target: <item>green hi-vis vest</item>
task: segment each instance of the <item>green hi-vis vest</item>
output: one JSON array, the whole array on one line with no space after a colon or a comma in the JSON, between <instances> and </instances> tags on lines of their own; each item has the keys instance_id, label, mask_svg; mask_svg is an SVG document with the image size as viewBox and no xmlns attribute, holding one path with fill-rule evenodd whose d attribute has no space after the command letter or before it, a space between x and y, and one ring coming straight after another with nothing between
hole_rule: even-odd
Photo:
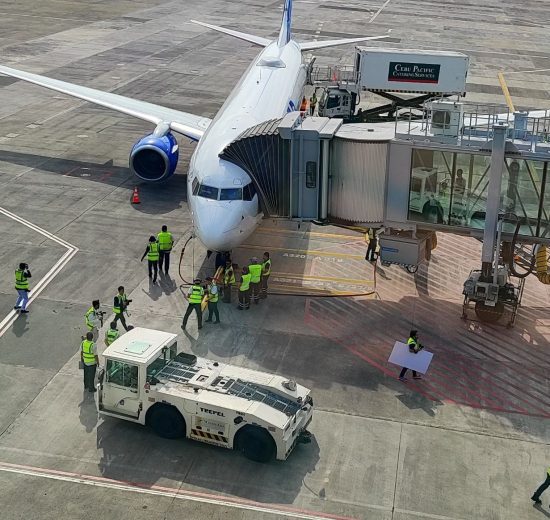
<instances>
[{"instance_id":1,"label":"green hi-vis vest","mask_svg":"<svg viewBox=\"0 0 550 520\"><path fill-rule=\"evenodd\" d=\"M214 294L210 293L211 287L213 287L214 286L209 286L209 294L208 301L214 303L218 302L219 295L218 293Z\"/></svg>"},{"instance_id":2,"label":"green hi-vis vest","mask_svg":"<svg viewBox=\"0 0 550 520\"><path fill-rule=\"evenodd\" d=\"M250 282L253 283L259 283L261 279L262 267L261 265L257 264L252 264L248 267L251 278Z\"/></svg>"},{"instance_id":3,"label":"green hi-vis vest","mask_svg":"<svg viewBox=\"0 0 550 520\"><path fill-rule=\"evenodd\" d=\"M269 259L262 263L262 272L264 276L269 276L271 272L271 260Z\"/></svg>"},{"instance_id":4,"label":"green hi-vis vest","mask_svg":"<svg viewBox=\"0 0 550 520\"><path fill-rule=\"evenodd\" d=\"M250 273L248 274L243 274L242 277L241 284L239 290L244 292L245 291L249 290L249 288L251 280L251 275Z\"/></svg>"},{"instance_id":5,"label":"green hi-vis vest","mask_svg":"<svg viewBox=\"0 0 550 520\"><path fill-rule=\"evenodd\" d=\"M88 310L85 315L86 324L89 330L91 331L95 326L95 320L93 319L95 316L95 310L93 306L88 309Z\"/></svg>"},{"instance_id":6,"label":"green hi-vis vest","mask_svg":"<svg viewBox=\"0 0 550 520\"><path fill-rule=\"evenodd\" d=\"M171 233L169 232L160 232L157 236L157 240L159 245L160 251L171 251L171 250L173 246L173 238Z\"/></svg>"},{"instance_id":7,"label":"green hi-vis vest","mask_svg":"<svg viewBox=\"0 0 550 520\"><path fill-rule=\"evenodd\" d=\"M89 364L95 364L95 356L93 353L94 342L89 340L84 340L81 344L82 355L84 363Z\"/></svg>"},{"instance_id":8,"label":"green hi-vis vest","mask_svg":"<svg viewBox=\"0 0 550 520\"><path fill-rule=\"evenodd\" d=\"M235 283L235 278L234 271L232 267L225 269L224 276L224 282L226 285Z\"/></svg>"},{"instance_id":9,"label":"green hi-vis vest","mask_svg":"<svg viewBox=\"0 0 550 520\"><path fill-rule=\"evenodd\" d=\"M120 314L123 312L123 308L121 304L121 303L125 304L127 300L126 294L121 295L117 293L116 298L117 298L119 303L118 306L114 305L113 308L113 312L116 314Z\"/></svg>"},{"instance_id":10,"label":"green hi-vis vest","mask_svg":"<svg viewBox=\"0 0 550 520\"><path fill-rule=\"evenodd\" d=\"M29 283L24 271L25 270L17 269L15 272L15 288L18 290L28 290L29 286Z\"/></svg>"},{"instance_id":11,"label":"green hi-vis vest","mask_svg":"<svg viewBox=\"0 0 550 520\"><path fill-rule=\"evenodd\" d=\"M202 298L204 295L204 289L199 285L193 285L191 294L189 296L188 300L190 304L199 304L202 302Z\"/></svg>"},{"instance_id":12,"label":"green hi-vis vest","mask_svg":"<svg viewBox=\"0 0 550 520\"><path fill-rule=\"evenodd\" d=\"M149 250L147 256L148 260L151 261L158 261L159 259L159 244L155 242L150 242L149 245Z\"/></svg>"},{"instance_id":13,"label":"green hi-vis vest","mask_svg":"<svg viewBox=\"0 0 550 520\"><path fill-rule=\"evenodd\" d=\"M119 331L116 329L108 329L105 335L105 342L108 346L112 344L120 335Z\"/></svg>"}]
</instances>

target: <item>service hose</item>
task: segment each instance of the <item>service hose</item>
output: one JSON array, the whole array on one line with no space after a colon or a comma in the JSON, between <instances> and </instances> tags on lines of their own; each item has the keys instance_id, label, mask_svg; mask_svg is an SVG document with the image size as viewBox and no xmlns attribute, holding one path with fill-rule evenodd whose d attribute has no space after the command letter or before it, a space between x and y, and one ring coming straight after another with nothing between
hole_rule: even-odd
<instances>
[{"instance_id":1,"label":"service hose","mask_svg":"<svg viewBox=\"0 0 550 520\"><path fill-rule=\"evenodd\" d=\"M179 263L178 267L179 275L182 280L185 283L182 285L186 285L190 286L194 284L193 283L188 281L183 277L182 272L182 264L186 248L188 244L194 237L193 235L189 235L191 236L185 242L180 255Z\"/></svg>"},{"instance_id":2,"label":"service hose","mask_svg":"<svg viewBox=\"0 0 550 520\"><path fill-rule=\"evenodd\" d=\"M517 222L511 245L511 253L509 259L508 265L511 273L514 277L522 279L532 274L535 267L535 256L533 253L529 267L526 272L521 274L516 271L515 266L515 256L514 252L521 225L521 222L518 218ZM537 275L538 277L538 270Z\"/></svg>"},{"instance_id":3,"label":"service hose","mask_svg":"<svg viewBox=\"0 0 550 520\"><path fill-rule=\"evenodd\" d=\"M550 284L550 273L548 273L548 265L547 250L546 246L541 244L538 248L536 255L536 275L540 282L547 285Z\"/></svg>"}]
</instances>

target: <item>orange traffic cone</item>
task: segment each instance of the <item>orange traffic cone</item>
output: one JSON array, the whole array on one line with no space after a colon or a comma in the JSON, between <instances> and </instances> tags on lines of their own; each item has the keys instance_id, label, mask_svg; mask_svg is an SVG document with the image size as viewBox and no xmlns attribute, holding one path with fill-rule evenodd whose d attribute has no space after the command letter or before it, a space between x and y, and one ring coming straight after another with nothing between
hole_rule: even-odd
<instances>
[{"instance_id":1,"label":"orange traffic cone","mask_svg":"<svg viewBox=\"0 0 550 520\"><path fill-rule=\"evenodd\" d=\"M131 204L140 204L140 200L139 196L138 189L139 188L135 187L134 188L131 200Z\"/></svg>"}]
</instances>

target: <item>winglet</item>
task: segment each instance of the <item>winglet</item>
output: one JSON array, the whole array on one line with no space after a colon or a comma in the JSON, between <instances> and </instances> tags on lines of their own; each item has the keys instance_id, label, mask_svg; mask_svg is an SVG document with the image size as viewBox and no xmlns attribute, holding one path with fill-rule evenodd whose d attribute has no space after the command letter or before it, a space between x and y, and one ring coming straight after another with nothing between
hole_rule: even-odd
<instances>
[{"instance_id":1,"label":"winglet","mask_svg":"<svg viewBox=\"0 0 550 520\"><path fill-rule=\"evenodd\" d=\"M246 33L241 32L210 24L194 20L190 20L192 23L206 27L215 31L230 35L230 36L250 42L263 47L266 47L273 42L265 38Z\"/></svg>"}]
</instances>

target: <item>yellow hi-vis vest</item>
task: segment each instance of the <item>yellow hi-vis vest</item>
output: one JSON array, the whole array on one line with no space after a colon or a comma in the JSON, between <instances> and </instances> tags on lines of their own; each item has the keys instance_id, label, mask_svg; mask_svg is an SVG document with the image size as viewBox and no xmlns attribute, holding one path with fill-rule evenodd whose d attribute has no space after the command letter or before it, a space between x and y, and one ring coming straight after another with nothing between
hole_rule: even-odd
<instances>
[{"instance_id":1,"label":"yellow hi-vis vest","mask_svg":"<svg viewBox=\"0 0 550 520\"><path fill-rule=\"evenodd\" d=\"M193 285L191 294L189 296L188 300L190 304L201 304L203 296L204 296L204 289L199 285Z\"/></svg>"},{"instance_id":2,"label":"yellow hi-vis vest","mask_svg":"<svg viewBox=\"0 0 550 520\"><path fill-rule=\"evenodd\" d=\"M416 340L414 338L410 337L409 337L407 341L407 344L409 348L409 350L414 351L416 351L418 344Z\"/></svg>"},{"instance_id":3,"label":"yellow hi-vis vest","mask_svg":"<svg viewBox=\"0 0 550 520\"><path fill-rule=\"evenodd\" d=\"M171 251L171 250L173 246L173 238L171 233L169 232L161 232L157 234L157 239L159 246L160 251Z\"/></svg>"},{"instance_id":4,"label":"yellow hi-vis vest","mask_svg":"<svg viewBox=\"0 0 550 520\"><path fill-rule=\"evenodd\" d=\"M107 346L111 345L120 335L119 331L116 329L108 329L105 335L105 342Z\"/></svg>"},{"instance_id":5,"label":"yellow hi-vis vest","mask_svg":"<svg viewBox=\"0 0 550 520\"><path fill-rule=\"evenodd\" d=\"M20 290L28 290L29 286L29 283L24 271L25 270L17 269L15 272L15 289Z\"/></svg>"},{"instance_id":6,"label":"yellow hi-vis vest","mask_svg":"<svg viewBox=\"0 0 550 520\"><path fill-rule=\"evenodd\" d=\"M271 271L271 259L269 259L262 263L262 274L265 276L269 276Z\"/></svg>"},{"instance_id":7,"label":"yellow hi-vis vest","mask_svg":"<svg viewBox=\"0 0 550 520\"><path fill-rule=\"evenodd\" d=\"M92 365L90 364L95 364L95 356L93 353L94 342L89 340L84 340L81 344L81 348L83 360L85 364Z\"/></svg>"},{"instance_id":8,"label":"yellow hi-vis vest","mask_svg":"<svg viewBox=\"0 0 550 520\"><path fill-rule=\"evenodd\" d=\"M261 265L257 264L252 264L248 267L251 278L250 282L253 283L259 283L261 279L262 267Z\"/></svg>"},{"instance_id":9,"label":"yellow hi-vis vest","mask_svg":"<svg viewBox=\"0 0 550 520\"><path fill-rule=\"evenodd\" d=\"M210 292L213 285L210 285L208 289L209 289L209 292L208 301L214 303L218 302L219 295L216 291L215 295Z\"/></svg>"},{"instance_id":10,"label":"yellow hi-vis vest","mask_svg":"<svg viewBox=\"0 0 550 520\"><path fill-rule=\"evenodd\" d=\"M155 242L150 242L149 245L149 250L147 256L148 260L151 261L158 261L159 259L159 244Z\"/></svg>"},{"instance_id":11,"label":"yellow hi-vis vest","mask_svg":"<svg viewBox=\"0 0 550 520\"><path fill-rule=\"evenodd\" d=\"M230 267L225 270L224 275L224 282L226 285L235 283L235 278L234 271L232 267Z\"/></svg>"},{"instance_id":12,"label":"yellow hi-vis vest","mask_svg":"<svg viewBox=\"0 0 550 520\"><path fill-rule=\"evenodd\" d=\"M124 304L128 301L127 300L126 294L117 294L116 297L117 298L119 303L118 306L114 305L113 308L113 312L116 314L121 314L123 311L123 305L120 303Z\"/></svg>"},{"instance_id":13,"label":"yellow hi-vis vest","mask_svg":"<svg viewBox=\"0 0 550 520\"><path fill-rule=\"evenodd\" d=\"M249 290L250 283L251 281L251 274L249 273L247 274L243 274L242 277L241 284L239 288L239 290L244 292L245 291Z\"/></svg>"},{"instance_id":14,"label":"yellow hi-vis vest","mask_svg":"<svg viewBox=\"0 0 550 520\"><path fill-rule=\"evenodd\" d=\"M85 315L86 325L90 331L96 326L95 319L95 310L93 306L88 309L88 310Z\"/></svg>"}]
</instances>

